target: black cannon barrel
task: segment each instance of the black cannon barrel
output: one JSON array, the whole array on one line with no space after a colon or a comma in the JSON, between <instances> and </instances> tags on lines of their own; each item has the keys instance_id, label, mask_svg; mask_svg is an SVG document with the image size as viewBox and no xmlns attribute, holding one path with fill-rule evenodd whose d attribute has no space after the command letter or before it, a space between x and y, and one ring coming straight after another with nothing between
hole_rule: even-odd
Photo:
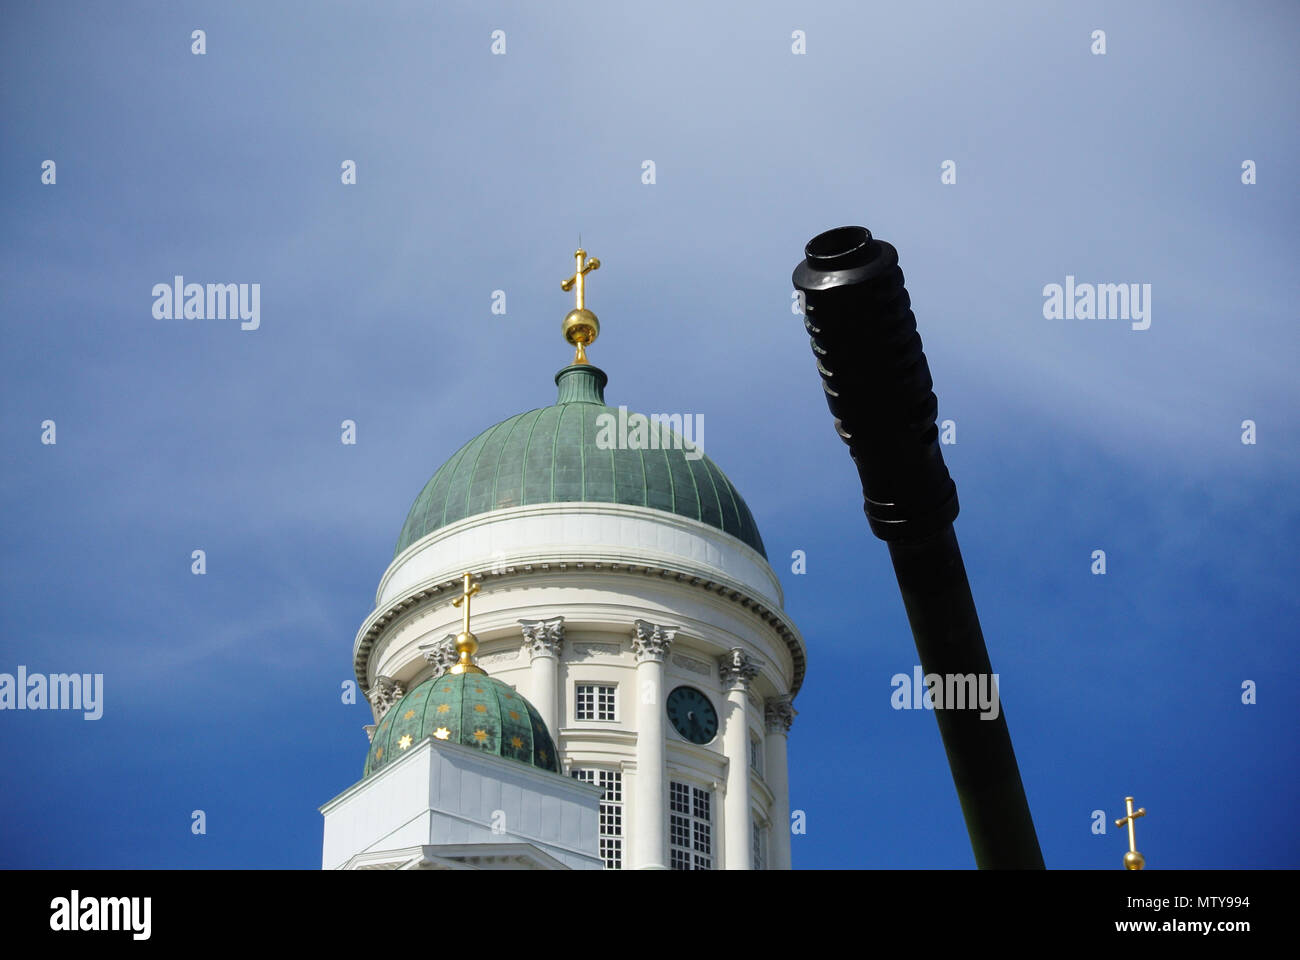
<instances>
[{"instance_id":1,"label":"black cannon barrel","mask_svg":"<svg viewBox=\"0 0 1300 960\"><path fill-rule=\"evenodd\" d=\"M894 246L874 238L866 228L855 226L832 229L810 240L792 279L802 295L805 321L836 431L848 446L862 482L865 511L872 531L887 543L923 671L927 676L992 678L992 669L953 526L959 508L956 489L944 462L939 442L936 395ZM944 702L935 713L978 867L985 869L1042 869L1044 865L1003 711L991 720L980 710Z\"/></svg>"}]
</instances>

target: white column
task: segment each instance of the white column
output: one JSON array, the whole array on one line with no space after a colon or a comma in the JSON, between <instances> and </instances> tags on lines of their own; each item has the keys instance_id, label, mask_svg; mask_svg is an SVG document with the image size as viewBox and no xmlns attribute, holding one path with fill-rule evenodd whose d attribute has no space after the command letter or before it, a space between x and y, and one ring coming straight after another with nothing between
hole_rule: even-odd
<instances>
[{"instance_id":1,"label":"white column","mask_svg":"<svg viewBox=\"0 0 1300 960\"><path fill-rule=\"evenodd\" d=\"M765 721L766 741L764 774L767 785L774 795L769 843L771 870L791 869L791 844L787 746L789 729L796 713L789 696L769 697L765 703Z\"/></svg>"},{"instance_id":2,"label":"white column","mask_svg":"<svg viewBox=\"0 0 1300 960\"><path fill-rule=\"evenodd\" d=\"M540 715L556 745L557 750L561 749L559 731L560 721L558 691L558 662L564 638L564 627L563 616L544 620L519 620L531 659L531 694L529 699Z\"/></svg>"},{"instance_id":3,"label":"white column","mask_svg":"<svg viewBox=\"0 0 1300 960\"><path fill-rule=\"evenodd\" d=\"M664 706L664 659L677 631L677 627L664 627L638 619L633 626L632 646L636 657L636 769L634 803L631 813L631 866L636 869L665 869L667 865Z\"/></svg>"},{"instance_id":4,"label":"white column","mask_svg":"<svg viewBox=\"0 0 1300 960\"><path fill-rule=\"evenodd\" d=\"M733 648L719 659L719 672L727 700L724 721L723 746L727 764L723 825L725 869L751 869L751 805L749 759L748 686L759 670L759 663L740 648Z\"/></svg>"}]
</instances>

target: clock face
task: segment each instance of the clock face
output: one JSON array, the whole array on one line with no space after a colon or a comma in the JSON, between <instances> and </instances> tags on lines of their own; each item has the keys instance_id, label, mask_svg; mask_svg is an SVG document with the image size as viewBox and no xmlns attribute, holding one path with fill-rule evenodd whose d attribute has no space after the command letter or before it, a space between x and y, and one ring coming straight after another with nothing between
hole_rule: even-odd
<instances>
[{"instance_id":1,"label":"clock face","mask_svg":"<svg viewBox=\"0 0 1300 960\"><path fill-rule=\"evenodd\" d=\"M667 700L667 710L669 718L677 732L684 738L692 743L703 744L707 743L715 737L718 727L718 718L714 707L705 694L694 688L683 686L673 690Z\"/></svg>"}]
</instances>

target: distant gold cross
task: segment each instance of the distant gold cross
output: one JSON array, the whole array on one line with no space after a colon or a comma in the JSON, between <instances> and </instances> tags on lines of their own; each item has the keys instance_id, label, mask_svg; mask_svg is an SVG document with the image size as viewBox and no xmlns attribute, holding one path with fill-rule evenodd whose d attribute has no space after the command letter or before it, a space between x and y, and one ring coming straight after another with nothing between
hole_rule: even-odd
<instances>
[{"instance_id":1,"label":"distant gold cross","mask_svg":"<svg viewBox=\"0 0 1300 960\"><path fill-rule=\"evenodd\" d=\"M580 248L575 253L575 274L562 282L562 290L568 291L576 286L576 308L580 310L585 309L585 274L600 268L600 262L598 258L592 258L586 261L586 251Z\"/></svg>"},{"instance_id":2,"label":"distant gold cross","mask_svg":"<svg viewBox=\"0 0 1300 960\"><path fill-rule=\"evenodd\" d=\"M470 598L479 592L480 584L472 584L472 573L466 572L463 576L463 592L461 596L453 600L453 606L458 607L464 605L463 620L463 631L465 635L470 635Z\"/></svg>"},{"instance_id":3,"label":"distant gold cross","mask_svg":"<svg viewBox=\"0 0 1300 960\"><path fill-rule=\"evenodd\" d=\"M1127 824L1129 841L1129 853L1125 858L1125 865L1127 869L1142 869L1145 862L1143 857L1136 851L1135 834L1135 820L1146 815L1145 808L1133 809L1134 797L1129 796L1125 798L1127 815L1114 821L1117 828Z\"/></svg>"}]
</instances>

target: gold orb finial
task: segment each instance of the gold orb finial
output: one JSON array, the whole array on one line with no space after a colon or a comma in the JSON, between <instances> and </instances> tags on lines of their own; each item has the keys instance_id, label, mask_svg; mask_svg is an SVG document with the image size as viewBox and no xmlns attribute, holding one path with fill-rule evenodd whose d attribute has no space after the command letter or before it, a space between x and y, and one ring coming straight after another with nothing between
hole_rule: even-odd
<instances>
[{"instance_id":1,"label":"gold orb finial","mask_svg":"<svg viewBox=\"0 0 1300 960\"><path fill-rule=\"evenodd\" d=\"M566 315L562 323L562 332L567 342L576 347L574 364L587 364L586 349L597 337L600 329L596 315L585 307L585 275L600 268L600 260L594 257L586 260L586 251L579 247L575 253L575 273L561 284L562 290L576 289L576 307Z\"/></svg>"},{"instance_id":2,"label":"gold orb finial","mask_svg":"<svg viewBox=\"0 0 1300 960\"><path fill-rule=\"evenodd\" d=\"M470 598L480 591L480 584L472 584L472 574L467 572L462 574L462 595L452 601L455 607L464 607L462 632L456 636L455 644L459 657L458 662L450 668L449 673L454 674L474 673L485 674L484 670L476 665L472 660L479 647L476 636L470 631Z\"/></svg>"}]
</instances>

